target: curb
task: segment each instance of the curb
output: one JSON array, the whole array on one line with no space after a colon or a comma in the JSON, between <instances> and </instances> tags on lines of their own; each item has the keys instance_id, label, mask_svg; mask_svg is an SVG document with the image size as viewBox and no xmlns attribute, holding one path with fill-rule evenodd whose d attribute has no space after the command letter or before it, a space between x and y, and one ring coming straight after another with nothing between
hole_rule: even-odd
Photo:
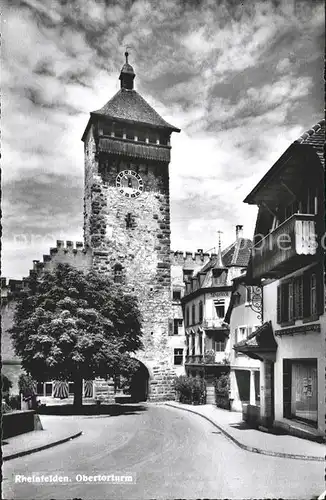
<instances>
[{"instance_id":1,"label":"curb","mask_svg":"<svg viewBox=\"0 0 326 500\"><path fill-rule=\"evenodd\" d=\"M165 403L165 406L168 406L172 408L178 409L192 413L200 416L208 421L224 434L228 438L235 444L242 449L255 453L265 455L278 457L285 458L297 459L301 460L312 461L324 462L325 458L306 455L294 454L278 452L270 451L246 445L245 445L239 441L230 434L222 427L217 424L213 420L206 416L193 410L187 408L183 408L179 406L176 406L170 403Z\"/></svg>"},{"instance_id":2,"label":"curb","mask_svg":"<svg viewBox=\"0 0 326 500\"><path fill-rule=\"evenodd\" d=\"M35 448L31 448L27 450L23 450L6 456L2 455L2 461L8 461L12 459L20 457L37 452L43 450L47 449L66 442L70 440L78 437L82 435L82 431L80 431L76 433L68 436L59 440L43 445L41 445Z\"/></svg>"}]
</instances>

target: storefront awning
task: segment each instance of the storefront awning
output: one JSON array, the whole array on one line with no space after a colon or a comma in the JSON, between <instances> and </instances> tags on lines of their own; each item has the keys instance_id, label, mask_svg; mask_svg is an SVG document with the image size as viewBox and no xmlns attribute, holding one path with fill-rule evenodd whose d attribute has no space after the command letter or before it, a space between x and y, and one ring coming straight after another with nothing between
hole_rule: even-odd
<instances>
[{"instance_id":1,"label":"storefront awning","mask_svg":"<svg viewBox=\"0 0 326 500\"><path fill-rule=\"evenodd\" d=\"M275 361L277 346L274 336L272 326L270 321L266 322L251 334L244 340L234 345L233 349L237 352L243 353L253 359Z\"/></svg>"}]
</instances>

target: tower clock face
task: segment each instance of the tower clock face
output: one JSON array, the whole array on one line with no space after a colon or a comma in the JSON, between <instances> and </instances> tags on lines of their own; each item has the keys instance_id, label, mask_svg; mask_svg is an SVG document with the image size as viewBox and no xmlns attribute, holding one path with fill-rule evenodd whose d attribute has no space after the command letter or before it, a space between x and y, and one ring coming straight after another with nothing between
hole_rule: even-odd
<instances>
[{"instance_id":1,"label":"tower clock face","mask_svg":"<svg viewBox=\"0 0 326 500\"><path fill-rule=\"evenodd\" d=\"M116 186L120 194L128 198L136 198L140 196L143 190L143 181L141 177L137 172L130 170L125 170L120 172L117 176L116 181Z\"/></svg>"}]
</instances>

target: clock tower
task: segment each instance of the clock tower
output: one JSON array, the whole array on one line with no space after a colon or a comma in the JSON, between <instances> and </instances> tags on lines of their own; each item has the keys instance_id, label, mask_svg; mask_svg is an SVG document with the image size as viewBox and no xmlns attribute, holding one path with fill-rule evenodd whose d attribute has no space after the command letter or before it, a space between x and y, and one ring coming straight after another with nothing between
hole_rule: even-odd
<instances>
[{"instance_id":1,"label":"clock tower","mask_svg":"<svg viewBox=\"0 0 326 500\"><path fill-rule=\"evenodd\" d=\"M85 246L91 250L93 268L111 277L114 281L122 283L126 290L137 296L143 320L143 341L144 349L136 354L136 358L144 364L149 374L149 400L160 400L171 396L171 383L174 375L173 364L173 350L169 344L172 322L170 238L169 169L171 147L170 134L181 130L166 122L134 89L135 72L128 61L128 53L125 52L126 61L121 70L120 76L121 88L101 109L90 113L90 118L82 138L84 143L85 165L84 233Z\"/></svg>"}]
</instances>

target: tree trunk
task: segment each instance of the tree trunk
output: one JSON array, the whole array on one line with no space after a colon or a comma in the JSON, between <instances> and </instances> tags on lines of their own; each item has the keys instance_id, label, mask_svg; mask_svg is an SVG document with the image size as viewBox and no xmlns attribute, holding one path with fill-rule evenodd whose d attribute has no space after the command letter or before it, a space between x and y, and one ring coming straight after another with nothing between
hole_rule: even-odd
<instances>
[{"instance_id":1,"label":"tree trunk","mask_svg":"<svg viewBox=\"0 0 326 500\"><path fill-rule=\"evenodd\" d=\"M82 379L80 376L76 376L74 380L74 400L73 404L75 408L81 408L82 406Z\"/></svg>"}]
</instances>

